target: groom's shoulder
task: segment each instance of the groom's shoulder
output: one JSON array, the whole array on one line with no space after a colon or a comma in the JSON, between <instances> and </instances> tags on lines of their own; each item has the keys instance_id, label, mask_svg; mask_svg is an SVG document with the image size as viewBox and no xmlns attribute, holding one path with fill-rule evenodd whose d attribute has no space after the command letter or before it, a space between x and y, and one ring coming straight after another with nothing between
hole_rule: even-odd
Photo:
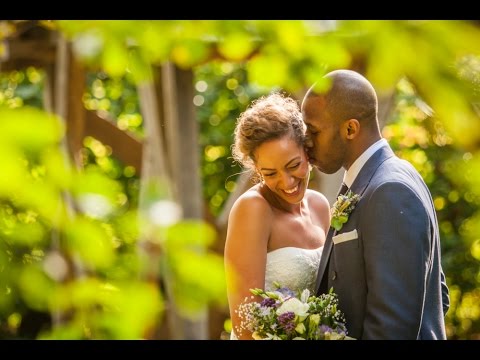
<instances>
[{"instance_id":1,"label":"groom's shoulder","mask_svg":"<svg viewBox=\"0 0 480 360\"><path fill-rule=\"evenodd\" d=\"M410 162L404 159L402 159L396 156L393 156L382 163L378 168L374 177L381 180L386 181L400 182L409 183L413 181L416 181L420 174Z\"/></svg>"}]
</instances>

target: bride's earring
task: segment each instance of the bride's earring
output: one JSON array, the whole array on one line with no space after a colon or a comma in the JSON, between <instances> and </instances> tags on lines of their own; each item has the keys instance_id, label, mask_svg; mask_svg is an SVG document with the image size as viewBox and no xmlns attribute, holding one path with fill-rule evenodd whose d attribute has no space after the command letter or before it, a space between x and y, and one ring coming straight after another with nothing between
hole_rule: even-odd
<instances>
[{"instance_id":1,"label":"bride's earring","mask_svg":"<svg viewBox=\"0 0 480 360\"><path fill-rule=\"evenodd\" d=\"M264 179L262 175L259 171L256 171L256 176L260 183L261 182L263 184L265 183Z\"/></svg>"}]
</instances>

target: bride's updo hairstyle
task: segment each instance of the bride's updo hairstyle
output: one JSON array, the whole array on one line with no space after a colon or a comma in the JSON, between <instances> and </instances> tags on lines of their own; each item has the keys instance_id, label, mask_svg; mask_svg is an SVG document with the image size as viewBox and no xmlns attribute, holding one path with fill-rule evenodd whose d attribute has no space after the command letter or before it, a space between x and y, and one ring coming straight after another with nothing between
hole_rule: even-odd
<instances>
[{"instance_id":1,"label":"bride's updo hairstyle","mask_svg":"<svg viewBox=\"0 0 480 360\"><path fill-rule=\"evenodd\" d=\"M269 95L261 97L253 102L237 119L236 127L234 133L234 143L232 146L232 152L233 158L245 168L255 172L255 162L254 151L263 143L269 141L282 138L288 135L298 144L303 146L305 139L306 127L302 119L302 115L297 102L291 98L276 92Z\"/></svg>"}]
</instances>

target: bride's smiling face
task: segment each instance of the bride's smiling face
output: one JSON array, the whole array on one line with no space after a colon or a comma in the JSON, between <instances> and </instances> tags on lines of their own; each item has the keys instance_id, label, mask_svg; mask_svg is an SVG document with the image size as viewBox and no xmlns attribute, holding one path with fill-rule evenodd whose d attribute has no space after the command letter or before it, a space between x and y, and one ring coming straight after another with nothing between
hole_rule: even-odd
<instances>
[{"instance_id":1,"label":"bride's smiling face","mask_svg":"<svg viewBox=\"0 0 480 360\"><path fill-rule=\"evenodd\" d=\"M256 168L263 178L265 183L270 190L289 203L293 204L301 202L303 198L308 185L310 170L308 160L303 146L299 145L289 136L284 137L266 142L260 145L254 153Z\"/></svg>"}]
</instances>

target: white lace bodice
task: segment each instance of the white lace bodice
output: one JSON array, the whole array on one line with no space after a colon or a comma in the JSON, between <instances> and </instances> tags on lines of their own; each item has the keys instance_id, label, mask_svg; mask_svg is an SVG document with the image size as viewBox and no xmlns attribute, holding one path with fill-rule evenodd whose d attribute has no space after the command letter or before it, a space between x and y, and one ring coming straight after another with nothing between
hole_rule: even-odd
<instances>
[{"instance_id":1,"label":"white lace bodice","mask_svg":"<svg viewBox=\"0 0 480 360\"><path fill-rule=\"evenodd\" d=\"M312 294L315 290L315 286L320 259L322 254L323 246L316 249L306 249L295 247L286 247L277 249L267 253L266 271L265 278L265 290L275 290L273 283L275 281L288 288L294 291L301 290L308 288Z\"/></svg>"},{"instance_id":2,"label":"white lace bodice","mask_svg":"<svg viewBox=\"0 0 480 360\"><path fill-rule=\"evenodd\" d=\"M286 247L277 249L267 253L265 281L265 290L275 290L274 281L280 283L283 287L287 287L293 291L308 289L314 294L318 270L323 248L323 246L316 249L306 249L295 247ZM230 340L238 339L232 330Z\"/></svg>"}]
</instances>

